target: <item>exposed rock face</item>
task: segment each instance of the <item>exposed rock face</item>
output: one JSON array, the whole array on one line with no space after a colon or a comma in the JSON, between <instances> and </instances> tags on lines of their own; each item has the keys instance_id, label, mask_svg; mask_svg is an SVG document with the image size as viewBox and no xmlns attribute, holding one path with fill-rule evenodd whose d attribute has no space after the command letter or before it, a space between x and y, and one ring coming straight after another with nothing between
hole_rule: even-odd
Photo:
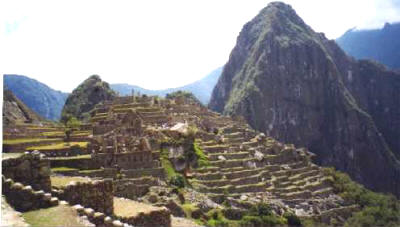
<instances>
[{"instance_id":1,"label":"exposed rock face","mask_svg":"<svg viewBox=\"0 0 400 227\"><path fill-rule=\"evenodd\" d=\"M316 33L301 20L290 6L279 2L273 2L264 9L251 21L244 26L220 78L213 92L209 106L214 110L227 114L244 116L251 126L286 143L293 143L297 146L305 146L317 155L317 161L323 165L333 166L350 174L354 179L372 189L393 193L400 197L400 140L400 75L386 70L383 67L367 61L356 61L348 56L332 41L326 39L323 34Z\"/></svg>"},{"instance_id":2,"label":"exposed rock face","mask_svg":"<svg viewBox=\"0 0 400 227\"><path fill-rule=\"evenodd\" d=\"M59 120L60 118L62 109L67 98L68 94L63 92L57 91L38 81L25 76L17 75L4 75L3 80L5 86L14 93L16 97L41 116L47 119L54 120Z\"/></svg>"},{"instance_id":3,"label":"exposed rock face","mask_svg":"<svg viewBox=\"0 0 400 227\"><path fill-rule=\"evenodd\" d=\"M68 97L62 112L62 120L64 120L71 116L77 117L79 119L83 119L89 117L88 112L93 109L95 105L101 102L112 100L113 98L117 96L115 92L111 90L109 84L101 80L101 78L97 75L92 75L76 88Z\"/></svg>"},{"instance_id":4,"label":"exposed rock face","mask_svg":"<svg viewBox=\"0 0 400 227\"><path fill-rule=\"evenodd\" d=\"M5 126L12 125L18 122L22 123L25 122L39 122L41 119L37 114L30 109L21 101L9 90L5 89L3 95L3 127Z\"/></svg>"}]
</instances>

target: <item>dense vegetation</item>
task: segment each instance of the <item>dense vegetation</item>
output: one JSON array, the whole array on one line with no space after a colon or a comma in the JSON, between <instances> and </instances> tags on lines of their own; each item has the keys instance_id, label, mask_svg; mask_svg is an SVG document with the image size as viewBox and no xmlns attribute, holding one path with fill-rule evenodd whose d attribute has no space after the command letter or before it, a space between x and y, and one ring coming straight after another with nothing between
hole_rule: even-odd
<instances>
[{"instance_id":1,"label":"dense vegetation","mask_svg":"<svg viewBox=\"0 0 400 227\"><path fill-rule=\"evenodd\" d=\"M360 208L360 211L354 214L351 218L347 220L346 225L350 227L357 226L400 226L400 202L392 195L387 195L373 192L367 189L351 180L347 174L336 171L332 168L326 168L325 172L333 177L333 186L336 193L343 197L343 199L351 203L359 204Z\"/></svg>"},{"instance_id":2,"label":"dense vegetation","mask_svg":"<svg viewBox=\"0 0 400 227\"><path fill-rule=\"evenodd\" d=\"M63 92L57 91L38 81L25 76L15 75L4 75L4 86L11 90L15 95L17 97L30 108L44 118L51 120L59 120L60 118L62 109L67 98L68 94Z\"/></svg>"},{"instance_id":3,"label":"dense vegetation","mask_svg":"<svg viewBox=\"0 0 400 227\"><path fill-rule=\"evenodd\" d=\"M352 29L348 31L343 35L336 40L340 47L348 54L358 59L371 59L375 60L392 68L400 69L400 39L397 37L400 37L400 23L391 24L387 23L384 27L380 29L364 30L360 30Z\"/></svg>"},{"instance_id":4,"label":"dense vegetation","mask_svg":"<svg viewBox=\"0 0 400 227\"><path fill-rule=\"evenodd\" d=\"M185 100L191 103L196 103L201 105L201 102L195 97L193 93L185 91L179 91L181 90L167 94L166 97L167 99L171 99L182 98L182 100Z\"/></svg>"}]
</instances>

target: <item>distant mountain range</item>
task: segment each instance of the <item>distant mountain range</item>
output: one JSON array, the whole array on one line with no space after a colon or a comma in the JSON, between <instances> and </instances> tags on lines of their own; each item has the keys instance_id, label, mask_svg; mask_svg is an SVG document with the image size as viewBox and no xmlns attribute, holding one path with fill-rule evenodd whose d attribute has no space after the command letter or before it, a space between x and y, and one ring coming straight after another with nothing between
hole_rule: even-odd
<instances>
[{"instance_id":1,"label":"distant mountain range","mask_svg":"<svg viewBox=\"0 0 400 227\"><path fill-rule=\"evenodd\" d=\"M44 118L51 120L59 120L65 103L69 94L51 88L45 84L26 76L10 74L5 74L3 78L4 82L4 87L10 90L20 100L30 108ZM142 88L138 86L126 84L111 84L110 87L121 95L130 95L133 89L135 93L140 92L141 94L165 96L167 94L180 90L192 92L203 104L207 104L210 98L212 90L217 82L222 71L222 67L216 69L202 79L190 84L181 87L159 90L151 90ZM70 110L73 107L69 107Z\"/></svg>"},{"instance_id":2,"label":"distant mountain range","mask_svg":"<svg viewBox=\"0 0 400 227\"><path fill-rule=\"evenodd\" d=\"M392 24L386 23L384 27L380 29L366 30L360 30L352 29L348 31L343 35L336 40L337 44L349 55L353 56L357 59L372 59L386 65L390 68L395 69L400 69L400 23L396 23Z\"/></svg>"},{"instance_id":3,"label":"distant mountain range","mask_svg":"<svg viewBox=\"0 0 400 227\"><path fill-rule=\"evenodd\" d=\"M40 82L34 79L25 76L19 75L6 74L3 78L4 82L4 87L8 88L15 96L30 108L41 116L47 119L54 120L60 119L62 109L67 98L68 94L60 91L55 90Z\"/></svg>"},{"instance_id":4,"label":"distant mountain range","mask_svg":"<svg viewBox=\"0 0 400 227\"><path fill-rule=\"evenodd\" d=\"M113 90L117 92L121 95L129 95L132 93L132 89L135 93L140 92L141 94L152 95L165 96L166 94L174 92L179 90L186 91L193 93L203 104L207 104L210 99L212 91L220 76L222 72L222 67L216 69L209 74L203 78L197 81L187 85L181 87L173 88L158 90L151 90L139 87L140 86L125 84L112 84L110 85Z\"/></svg>"}]
</instances>

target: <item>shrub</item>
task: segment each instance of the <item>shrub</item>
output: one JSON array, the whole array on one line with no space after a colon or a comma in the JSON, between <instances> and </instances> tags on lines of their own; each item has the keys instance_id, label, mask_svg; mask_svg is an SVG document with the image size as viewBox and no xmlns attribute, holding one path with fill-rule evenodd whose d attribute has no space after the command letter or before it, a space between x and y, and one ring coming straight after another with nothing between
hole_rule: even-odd
<instances>
[{"instance_id":1,"label":"shrub","mask_svg":"<svg viewBox=\"0 0 400 227\"><path fill-rule=\"evenodd\" d=\"M177 175L173 176L170 180L170 184L174 185L180 188L183 188L185 185L183 176L179 175Z\"/></svg>"},{"instance_id":2,"label":"shrub","mask_svg":"<svg viewBox=\"0 0 400 227\"><path fill-rule=\"evenodd\" d=\"M287 211L284 215L284 218L286 218L289 225L292 226L302 226L301 221L298 216L292 213L288 212Z\"/></svg>"},{"instance_id":3,"label":"shrub","mask_svg":"<svg viewBox=\"0 0 400 227\"><path fill-rule=\"evenodd\" d=\"M336 171L332 168L326 168L325 173L333 177L333 187L336 193L338 193L347 201L357 204L361 207L361 211L356 213L346 221L345 226L400 226L400 202L392 195L387 195L373 192L354 182L351 179L347 174Z\"/></svg>"},{"instance_id":4,"label":"shrub","mask_svg":"<svg viewBox=\"0 0 400 227\"><path fill-rule=\"evenodd\" d=\"M196 157L197 155L197 162L199 167L205 167L210 166L210 162L209 162L208 158L200 147L196 142L193 143L193 147Z\"/></svg>"}]
</instances>

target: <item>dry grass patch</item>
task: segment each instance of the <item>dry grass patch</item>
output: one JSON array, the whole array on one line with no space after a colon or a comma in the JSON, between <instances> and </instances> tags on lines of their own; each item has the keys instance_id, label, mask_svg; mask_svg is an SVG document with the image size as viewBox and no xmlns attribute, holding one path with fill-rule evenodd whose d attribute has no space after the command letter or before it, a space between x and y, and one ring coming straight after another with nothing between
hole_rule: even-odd
<instances>
[{"instance_id":1,"label":"dry grass patch","mask_svg":"<svg viewBox=\"0 0 400 227\"><path fill-rule=\"evenodd\" d=\"M2 153L2 158L3 160L11 158L17 158L23 155L23 153Z\"/></svg>"},{"instance_id":2,"label":"dry grass patch","mask_svg":"<svg viewBox=\"0 0 400 227\"><path fill-rule=\"evenodd\" d=\"M162 209L162 208L157 207L127 199L122 198L114 197L114 213L116 216L125 217L131 217L136 216L140 213L148 213L152 211L156 211Z\"/></svg>"},{"instance_id":3,"label":"dry grass patch","mask_svg":"<svg viewBox=\"0 0 400 227\"><path fill-rule=\"evenodd\" d=\"M71 207L63 205L59 205L59 206L43 209L36 210L23 213L22 216L29 225L34 226L42 227L47 226L52 227L57 226L80 227L87 226L78 215L76 211Z\"/></svg>"},{"instance_id":4,"label":"dry grass patch","mask_svg":"<svg viewBox=\"0 0 400 227\"><path fill-rule=\"evenodd\" d=\"M3 144L11 145L18 144L30 143L41 142L52 142L52 141L56 142L61 141L61 139L55 138L25 138L21 139L15 139L3 140Z\"/></svg>"},{"instance_id":5,"label":"dry grass patch","mask_svg":"<svg viewBox=\"0 0 400 227\"><path fill-rule=\"evenodd\" d=\"M54 187L60 188L65 186L71 182L73 181L78 182L89 182L90 180L90 178L84 177L78 177L60 176L52 176L50 177L51 183L51 185Z\"/></svg>"},{"instance_id":6,"label":"dry grass patch","mask_svg":"<svg viewBox=\"0 0 400 227\"><path fill-rule=\"evenodd\" d=\"M40 146L34 146L26 148L28 150L37 150L41 151L54 150L64 149L69 148L73 146L78 146L81 148L86 148L88 144L88 142L62 142L64 143L59 143L55 144Z\"/></svg>"}]
</instances>

